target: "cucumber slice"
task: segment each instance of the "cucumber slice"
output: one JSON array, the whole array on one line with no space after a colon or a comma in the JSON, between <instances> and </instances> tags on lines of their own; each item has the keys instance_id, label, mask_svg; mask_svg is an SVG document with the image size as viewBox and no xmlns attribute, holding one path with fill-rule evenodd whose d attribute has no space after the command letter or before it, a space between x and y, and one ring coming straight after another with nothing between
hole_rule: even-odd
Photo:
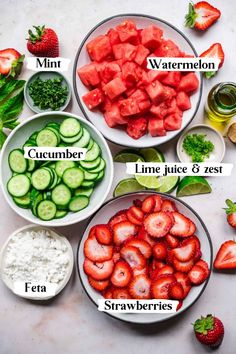
<instances>
[{"instance_id":1,"label":"cucumber slice","mask_svg":"<svg viewBox=\"0 0 236 354\"><path fill-rule=\"evenodd\" d=\"M61 161L57 161L56 163L55 170L58 176L61 177L62 177L63 174L65 170L69 168L76 167L76 163L73 161L68 160L65 160Z\"/></svg>"},{"instance_id":2,"label":"cucumber slice","mask_svg":"<svg viewBox=\"0 0 236 354\"><path fill-rule=\"evenodd\" d=\"M84 174L84 179L87 180L92 181L97 179L98 175L98 173L90 173L89 171L83 170Z\"/></svg>"},{"instance_id":3,"label":"cucumber slice","mask_svg":"<svg viewBox=\"0 0 236 354\"><path fill-rule=\"evenodd\" d=\"M28 161L28 170L27 168L28 172L32 172L36 167L36 165L37 165L35 160L30 159L26 160Z\"/></svg>"},{"instance_id":4,"label":"cucumber slice","mask_svg":"<svg viewBox=\"0 0 236 354\"><path fill-rule=\"evenodd\" d=\"M52 127L48 126L47 125L47 129L52 131L57 137L58 143L57 141L57 146L60 142L61 138L58 130Z\"/></svg>"},{"instance_id":5,"label":"cucumber slice","mask_svg":"<svg viewBox=\"0 0 236 354\"><path fill-rule=\"evenodd\" d=\"M22 174L18 174L10 178L10 179L7 184L7 188L9 193L14 197L21 197L25 196L28 192L30 188L30 180L26 175Z\"/></svg>"},{"instance_id":6,"label":"cucumber slice","mask_svg":"<svg viewBox=\"0 0 236 354\"><path fill-rule=\"evenodd\" d=\"M35 215L37 218L37 207L39 203L43 200L43 194L38 192L38 191L36 192L39 194L36 194L34 199L32 201L32 192L31 195L31 210L34 216Z\"/></svg>"},{"instance_id":7,"label":"cucumber slice","mask_svg":"<svg viewBox=\"0 0 236 354\"><path fill-rule=\"evenodd\" d=\"M68 118L64 120L60 126L60 134L64 136L65 137L73 137L77 135L80 131L81 127L80 123L77 119L73 118Z\"/></svg>"},{"instance_id":8,"label":"cucumber slice","mask_svg":"<svg viewBox=\"0 0 236 354\"><path fill-rule=\"evenodd\" d=\"M100 163L96 168L89 170L89 172L94 173L98 173L104 170L106 166L105 160L102 158L101 157Z\"/></svg>"},{"instance_id":9,"label":"cucumber slice","mask_svg":"<svg viewBox=\"0 0 236 354\"><path fill-rule=\"evenodd\" d=\"M78 195L82 196L83 195L89 197L92 195L94 189L92 188L85 189L83 188L77 188L75 191L75 196L80 196Z\"/></svg>"},{"instance_id":10,"label":"cucumber slice","mask_svg":"<svg viewBox=\"0 0 236 354\"><path fill-rule=\"evenodd\" d=\"M58 131L56 132L59 132L60 128L60 124L55 122L49 122L46 126L46 127L50 127Z\"/></svg>"},{"instance_id":11,"label":"cucumber slice","mask_svg":"<svg viewBox=\"0 0 236 354\"><path fill-rule=\"evenodd\" d=\"M105 174L104 170L103 170L98 173L98 177L96 178L95 182L100 182L103 178Z\"/></svg>"},{"instance_id":12,"label":"cucumber slice","mask_svg":"<svg viewBox=\"0 0 236 354\"><path fill-rule=\"evenodd\" d=\"M81 131L76 135L72 137L65 137L62 135L60 135L62 141L63 141L68 144L71 144L77 142L82 136L82 128Z\"/></svg>"},{"instance_id":13,"label":"cucumber slice","mask_svg":"<svg viewBox=\"0 0 236 354\"><path fill-rule=\"evenodd\" d=\"M57 219L65 217L68 213L66 210L57 210L56 214L55 215L55 219Z\"/></svg>"},{"instance_id":14,"label":"cucumber slice","mask_svg":"<svg viewBox=\"0 0 236 354\"><path fill-rule=\"evenodd\" d=\"M48 129L42 129L38 134L36 139L36 143L38 147L56 147L58 143L58 139L56 134L52 131Z\"/></svg>"},{"instance_id":15,"label":"cucumber slice","mask_svg":"<svg viewBox=\"0 0 236 354\"><path fill-rule=\"evenodd\" d=\"M91 149L87 151L85 158L86 163L87 162L94 161L100 154L100 148L96 142L95 141Z\"/></svg>"},{"instance_id":16,"label":"cucumber slice","mask_svg":"<svg viewBox=\"0 0 236 354\"><path fill-rule=\"evenodd\" d=\"M77 167L73 167L73 168L66 169L62 177L63 182L70 188L75 189L79 187L83 181L84 179L84 173L81 169Z\"/></svg>"},{"instance_id":17,"label":"cucumber slice","mask_svg":"<svg viewBox=\"0 0 236 354\"><path fill-rule=\"evenodd\" d=\"M78 147L82 148L86 147L89 143L90 139L90 135L88 131L84 128L82 128L83 132L81 137L78 141L73 144L74 147Z\"/></svg>"},{"instance_id":18,"label":"cucumber slice","mask_svg":"<svg viewBox=\"0 0 236 354\"><path fill-rule=\"evenodd\" d=\"M24 151L20 149L15 149L10 152L8 160L9 164L10 167L12 171L18 173L25 173L28 167L28 160L24 158Z\"/></svg>"},{"instance_id":19,"label":"cucumber slice","mask_svg":"<svg viewBox=\"0 0 236 354\"><path fill-rule=\"evenodd\" d=\"M87 147L86 146L87 150L89 150L93 147L94 141L91 137L90 140Z\"/></svg>"},{"instance_id":20,"label":"cucumber slice","mask_svg":"<svg viewBox=\"0 0 236 354\"><path fill-rule=\"evenodd\" d=\"M76 196L72 198L69 204L69 210L73 212L76 212L83 209L87 207L89 203L89 198L86 196Z\"/></svg>"},{"instance_id":21,"label":"cucumber slice","mask_svg":"<svg viewBox=\"0 0 236 354\"><path fill-rule=\"evenodd\" d=\"M37 209L37 214L40 219L46 221L52 220L55 216L57 211L56 204L49 200L43 200L38 204Z\"/></svg>"},{"instance_id":22,"label":"cucumber slice","mask_svg":"<svg viewBox=\"0 0 236 354\"><path fill-rule=\"evenodd\" d=\"M48 200L51 200L51 191L45 191L43 194L43 199L46 200L44 199Z\"/></svg>"},{"instance_id":23,"label":"cucumber slice","mask_svg":"<svg viewBox=\"0 0 236 354\"><path fill-rule=\"evenodd\" d=\"M94 169L95 170L99 165L101 161L100 155L98 158L93 161L90 162L82 160L81 159L80 164L82 167L83 168L90 171ZM95 173L97 172L93 172L91 173Z\"/></svg>"},{"instance_id":24,"label":"cucumber slice","mask_svg":"<svg viewBox=\"0 0 236 354\"><path fill-rule=\"evenodd\" d=\"M16 204L20 207L25 209L29 208L31 204L30 193L29 191L25 196L21 197L14 197L13 199Z\"/></svg>"},{"instance_id":25,"label":"cucumber slice","mask_svg":"<svg viewBox=\"0 0 236 354\"><path fill-rule=\"evenodd\" d=\"M92 181L87 181L85 180L81 183L81 187L86 188L92 188L94 186L94 182Z\"/></svg>"},{"instance_id":26,"label":"cucumber slice","mask_svg":"<svg viewBox=\"0 0 236 354\"><path fill-rule=\"evenodd\" d=\"M65 207L68 205L72 197L70 189L65 185L64 184L60 184L56 186L52 191L51 197L53 202L58 206Z\"/></svg>"},{"instance_id":27,"label":"cucumber slice","mask_svg":"<svg viewBox=\"0 0 236 354\"><path fill-rule=\"evenodd\" d=\"M58 177L54 169L51 169L53 176L52 182L49 188L49 189L53 189L58 183Z\"/></svg>"},{"instance_id":28,"label":"cucumber slice","mask_svg":"<svg viewBox=\"0 0 236 354\"><path fill-rule=\"evenodd\" d=\"M38 190L44 190L50 186L52 180L52 176L50 171L46 167L44 168L40 168L33 172L31 181L34 188Z\"/></svg>"}]
</instances>

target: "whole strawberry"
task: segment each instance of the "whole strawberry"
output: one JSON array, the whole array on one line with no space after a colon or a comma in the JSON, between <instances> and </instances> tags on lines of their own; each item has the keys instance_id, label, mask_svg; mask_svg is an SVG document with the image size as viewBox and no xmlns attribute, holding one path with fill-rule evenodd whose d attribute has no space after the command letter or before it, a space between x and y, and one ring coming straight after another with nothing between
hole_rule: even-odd
<instances>
[{"instance_id":1,"label":"whole strawberry","mask_svg":"<svg viewBox=\"0 0 236 354\"><path fill-rule=\"evenodd\" d=\"M59 55L59 43L57 35L54 30L53 30L49 28L45 28L45 26L33 26L35 29L36 33L34 33L30 30L28 31L29 35L27 46L29 52L38 57L58 57Z\"/></svg>"},{"instance_id":2,"label":"whole strawberry","mask_svg":"<svg viewBox=\"0 0 236 354\"><path fill-rule=\"evenodd\" d=\"M223 339L224 335L224 327L222 321L215 317L210 314L205 317L201 316L201 318L195 321L194 326L195 335L199 342L208 346L212 348L214 348L218 347L221 343Z\"/></svg>"},{"instance_id":3,"label":"whole strawberry","mask_svg":"<svg viewBox=\"0 0 236 354\"><path fill-rule=\"evenodd\" d=\"M233 226L231 227L236 228L236 204L230 200L228 198L226 201L227 208L224 208L226 212L227 216L227 220L230 226Z\"/></svg>"}]
</instances>

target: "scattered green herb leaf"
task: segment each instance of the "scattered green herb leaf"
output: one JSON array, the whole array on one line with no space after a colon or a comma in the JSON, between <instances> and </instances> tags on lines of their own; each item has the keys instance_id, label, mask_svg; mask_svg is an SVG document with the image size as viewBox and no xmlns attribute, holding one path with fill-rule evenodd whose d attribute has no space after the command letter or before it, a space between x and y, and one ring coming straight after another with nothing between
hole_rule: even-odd
<instances>
[{"instance_id":1,"label":"scattered green herb leaf","mask_svg":"<svg viewBox=\"0 0 236 354\"><path fill-rule=\"evenodd\" d=\"M205 135L203 134L188 134L184 139L183 143L183 147L185 151L188 155L192 157L192 162L203 162L205 158L209 157L210 153L214 150L214 145L211 141L207 140L205 140Z\"/></svg>"}]
</instances>

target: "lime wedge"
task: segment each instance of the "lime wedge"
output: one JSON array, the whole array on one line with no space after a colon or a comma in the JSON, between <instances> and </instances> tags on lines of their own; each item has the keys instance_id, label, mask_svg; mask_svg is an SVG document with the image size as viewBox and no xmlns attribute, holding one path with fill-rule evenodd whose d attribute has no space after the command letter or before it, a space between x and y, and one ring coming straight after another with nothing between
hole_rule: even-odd
<instances>
[{"instance_id":1,"label":"lime wedge","mask_svg":"<svg viewBox=\"0 0 236 354\"><path fill-rule=\"evenodd\" d=\"M151 147L152 148L143 148L139 150L139 152L143 157L146 162L164 162L165 160L163 153L159 150Z\"/></svg>"},{"instance_id":2,"label":"lime wedge","mask_svg":"<svg viewBox=\"0 0 236 354\"><path fill-rule=\"evenodd\" d=\"M143 157L137 153L139 152L135 151L137 150L125 149L116 154L114 158L114 162L126 163L127 162L136 162L139 158L142 161L144 161Z\"/></svg>"},{"instance_id":3,"label":"lime wedge","mask_svg":"<svg viewBox=\"0 0 236 354\"><path fill-rule=\"evenodd\" d=\"M158 177L156 176L140 175L136 174L135 177L138 183L144 187L151 189L154 189L159 188L160 184L158 180ZM140 159L136 161L139 162L143 162Z\"/></svg>"},{"instance_id":4,"label":"lime wedge","mask_svg":"<svg viewBox=\"0 0 236 354\"><path fill-rule=\"evenodd\" d=\"M176 194L178 197L194 195L201 194L210 193L212 190L209 184L206 180L205 178L198 176L187 176L182 179L179 184Z\"/></svg>"},{"instance_id":5,"label":"lime wedge","mask_svg":"<svg viewBox=\"0 0 236 354\"><path fill-rule=\"evenodd\" d=\"M163 193L169 193L173 191L176 187L179 182L180 179L179 176L162 176L158 178L160 185L160 187L156 190Z\"/></svg>"},{"instance_id":6,"label":"lime wedge","mask_svg":"<svg viewBox=\"0 0 236 354\"><path fill-rule=\"evenodd\" d=\"M118 196L137 191L144 190L145 188L141 185L139 184L135 178L128 178L120 181L115 188L113 194L115 197Z\"/></svg>"}]
</instances>

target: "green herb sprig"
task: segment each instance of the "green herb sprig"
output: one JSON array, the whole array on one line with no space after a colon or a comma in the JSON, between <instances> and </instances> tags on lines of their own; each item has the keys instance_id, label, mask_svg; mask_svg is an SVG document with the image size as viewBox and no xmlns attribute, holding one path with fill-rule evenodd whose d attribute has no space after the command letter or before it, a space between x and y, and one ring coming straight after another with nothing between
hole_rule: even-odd
<instances>
[{"instance_id":1,"label":"green herb sprig","mask_svg":"<svg viewBox=\"0 0 236 354\"><path fill-rule=\"evenodd\" d=\"M207 158L208 158L210 154L214 149L214 145L211 141L207 140L205 140L206 135L202 134L188 134L184 139L183 143L183 147L186 153L192 158L192 162L202 162Z\"/></svg>"}]
</instances>

